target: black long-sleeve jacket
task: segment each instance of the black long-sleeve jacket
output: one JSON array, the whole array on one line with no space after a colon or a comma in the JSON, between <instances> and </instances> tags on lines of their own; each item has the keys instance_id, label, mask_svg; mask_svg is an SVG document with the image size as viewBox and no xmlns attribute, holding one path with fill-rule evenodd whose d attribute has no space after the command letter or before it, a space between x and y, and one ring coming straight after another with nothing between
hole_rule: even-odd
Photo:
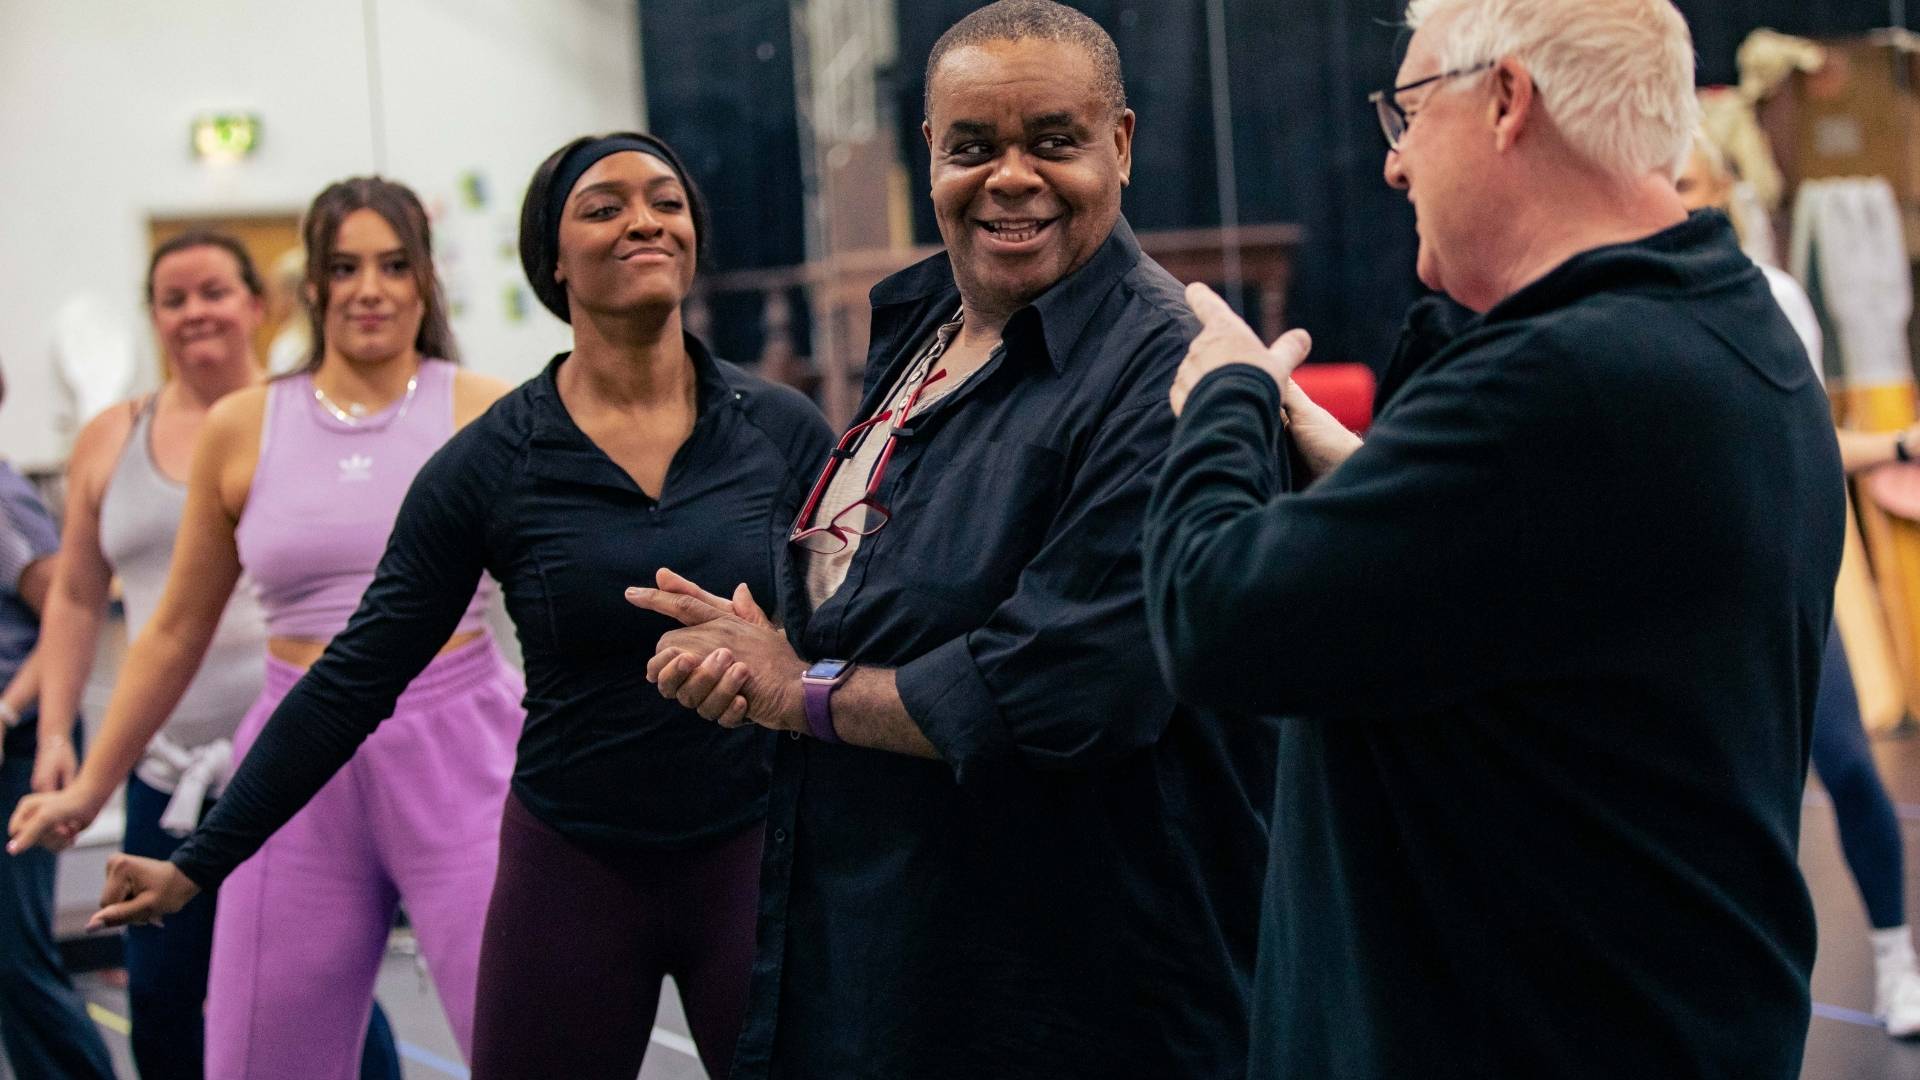
<instances>
[{"instance_id":1,"label":"black long-sleeve jacket","mask_svg":"<svg viewBox=\"0 0 1920 1080\"><path fill-rule=\"evenodd\" d=\"M671 465L658 499L650 498L572 422L554 382L564 355L459 432L423 466L406 496L378 571L350 622L276 710L219 802L171 860L203 888L216 884L311 798L390 712L399 694L452 634L484 570L499 580L523 650L528 718L518 749L512 792L540 820L576 840L629 849L686 847L719 839L757 822L764 814L770 733L754 728L723 730L659 695L643 675L658 638L679 624L625 602L624 587L649 584L664 565L723 595L743 581L760 597L772 594L775 557L812 469L831 444L825 419L803 397L714 358L689 335L698 384L696 424Z\"/></svg>"},{"instance_id":2,"label":"black long-sleeve jacket","mask_svg":"<svg viewBox=\"0 0 1920 1080\"><path fill-rule=\"evenodd\" d=\"M1794 1078L1808 1021L1815 924L1795 857L1808 739L1842 538L1842 480L1825 398L1798 340L1721 215L1703 214L1646 240L1583 253L1449 335L1424 318L1411 329L1440 346L1408 354L1363 448L1304 493L1284 493L1273 450L1280 397L1270 377L1246 365L1217 370L1192 392L1154 498L1147 534L1147 604L1157 652L1180 699L1215 709L1285 713L1253 1025L1252 1076L1271 1078L1663 1077Z\"/></svg>"}]
</instances>

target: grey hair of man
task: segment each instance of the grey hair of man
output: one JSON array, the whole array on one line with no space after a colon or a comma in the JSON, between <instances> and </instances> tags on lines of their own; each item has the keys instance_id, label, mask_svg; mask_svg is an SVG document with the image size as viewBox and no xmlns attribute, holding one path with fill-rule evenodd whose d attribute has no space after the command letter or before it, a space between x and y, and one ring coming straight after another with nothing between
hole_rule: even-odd
<instances>
[{"instance_id":1,"label":"grey hair of man","mask_svg":"<svg viewBox=\"0 0 1920 1080\"><path fill-rule=\"evenodd\" d=\"M1436 51L1445 71L1510 56L1522 58L1549 112L1573 148L1603 170L1626 177L1657 173L1672 179L1684 162L1701 115L1694 88L1696 61L1689 27L1670 0L1409 0L1405 22L1414 30L1444 14L1450 20L1445 38Z\"/></svg>"},{"instance_id":2,"label":"grey hair of man","mask_svg":"<svg viewBox=\"0 0 1920 1080\"><path fill-rule=\"evenodd\" d=\"M1118 50L1110 35L1094 20L1078 10L1052 0L998 0L968 14L946 30L935 43L927 59L923 105L927 118L932 116L932 88L934 75L941 62L952 50L994 42L1033 39L1065 43L1081 47L1092 60L1100 93L1111 102L1116 115L1127 108Z\"/></svg>"}]
</instances>

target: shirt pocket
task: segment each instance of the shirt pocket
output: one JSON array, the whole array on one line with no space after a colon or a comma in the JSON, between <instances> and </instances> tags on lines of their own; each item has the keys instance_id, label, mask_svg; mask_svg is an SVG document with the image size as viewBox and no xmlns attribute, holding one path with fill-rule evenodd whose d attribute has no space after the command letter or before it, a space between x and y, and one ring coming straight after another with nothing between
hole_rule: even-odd
<instances>
[{"instance_id":1,"label":"shirt pocket","mask_svg":"<svg viewBox=\"0 0 1920 1080\"><path fill-rule=\"evenodd\" d=\"M1021 573L1040 550L1052 528L1064 489L1065 457L1051 446L1008 440L969 443L957 440L944 445L936 441L916 463L890 529L911 522L900 551L880 551L916 592L942 599L946 606L964 611L976 626L1014 591Z\"/></svg>"}]
</instances>

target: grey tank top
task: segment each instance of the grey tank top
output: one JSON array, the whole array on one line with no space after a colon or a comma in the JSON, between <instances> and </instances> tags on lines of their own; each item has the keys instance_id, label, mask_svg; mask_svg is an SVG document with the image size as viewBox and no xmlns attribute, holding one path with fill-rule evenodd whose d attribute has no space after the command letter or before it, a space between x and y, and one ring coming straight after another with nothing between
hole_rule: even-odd
<instances>
[{"instance_id":1,"label":"grey tank top","mask_svg":"<svg viewBox=\"0 0 1920 1080\"><path fill-rule=\"evenodd\" d=\"M184 511L186 487L159 472L151 450L151 423L156 395L141 408L107 486L100 511L100 542L103 553L121 581L129 641L136 637L154 613L165 586L176 534ZM192 751L232 736L261 689L264 677L266 632L263 617L250 581L243 577L234 591L200 669L154 744ZM145 780L169 791L171 768L156 758L152 747L138 774Z\"/></svg>"}]
</instances>

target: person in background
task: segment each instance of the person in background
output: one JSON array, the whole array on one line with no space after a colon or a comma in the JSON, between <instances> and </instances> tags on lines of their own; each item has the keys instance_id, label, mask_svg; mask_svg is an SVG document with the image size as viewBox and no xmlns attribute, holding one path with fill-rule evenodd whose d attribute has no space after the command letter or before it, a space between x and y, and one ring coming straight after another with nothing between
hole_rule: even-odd
<instances>
[{"instance_id":1,"label":"person in background","mask_svg":"<svg viewBox=\"0 0 1920 1080\"><path fill-rule=\"evenodd\" d=\"M55 844L92 819L175 708L201 664L243 570L256 588L268 627L266 685L235 735L235 756L244 761L272 711L348 622L371 578L404 494L422 462L505 391L497 380L459 370L433 263L427 217L417 197L403 185L375 177L333 183L317 196L303 223L315 346L306 368L289 377L232 392L212 406L197 440L169 576L156 609L130 647L94 752L67 789L22 800L10 824L16 852L42 840ZM469 593L427 648L431 663L387 706L394 719L273 843L224 881L216 911L206 1019L207 1075L214 1080L286 1076L330 1080L356 1075L371 1012L373 985L399 903L404 903L459 1046L469 1048L480 942L523 687L484 632L485 587ZM132 876L163 861L123 853L109 861L107 896L121 896ZM181 902L222 882L210 878L181 888Z\"/></svg>"},{"instance_id":2,"label":"person in background","mask_svg":"<svg viewBox=\"0 0 1920 1080\"><path fill-rule=\"evenodd\" d=\"M1836 623L1827 636L1813 721L1811 763L1832 801L1844 856L1863 900L1869 919L1876 975L1873 1014L1895 1038L1920 1034L1920 969L1905 908L1903 840L1895 810L1871 754L1845 650ZM1688 210L1726 209L1736 180L1717 146L1699 134L1676 181L1676 189ZM1837 429L1843 465L1849 474L1908 459L1920 448L1920 424L1893 435ZM1823 342L1819 322L1809 298L1796 280L1781 269L1756 262L1800 338L1816 372L1822 370Z\"/></svg>"},{"instance_id":3,"label":"person in background","mask_svg":"<svg viewBox=\"0 0 1920 1080\"><path fill-rule=\"evenodd\" d=\"M1188 290L1202 324L1170 397L1182 417L1146 525L1147 607L1155 651L1178 697L1201 707L1284 716L1249 1068L1253 1077L1508 1077L1796 1080L1808 1025L1816 922L1796 858L1807 750L1843 537L1842 475L1825 396L1788 321L1721 214L1688 215L1672 185L1697 121L1691 33L1669 0L1413 0L1406 13L1414 32L1394 85L1373 97L1387 144L1383 174L1415 206L1418 277L1473 315L1411 356L1363 443L1304 397L1289 377L1311 344L1296 331L1267 346L1202 284ZM1275 446L1286 430L1312 479L1291 493Z\"/></svg>"},{"instance_id":4,"label":"person in background","mask_svg":"<svg viewBox=\"0 0 1920 1080\"><path fill-rule=\"evenodd\" d=\"M13 1074L20 1080L114 1080L109 1055L60 959L53 935L55 854L42 849L20 857L0 859L0 1041ZM70 720L54 732L37 706L42 686L42 664L37 649L41 617L56 573L58 533L34 487L8 464L0 460L0 724L4 724L4 740L0 742L0 806L11 807L31 790L38 739L56 739L71 747L77 728ZM5 399L5 376L0 373L0 405Z\"/></svg>"},{"instance_id":5,"label":"person in background","mask_svg":"<svg viewBox=\"0 0 1920 1080\"><path fill-rule=\"evenodd\" d=\"M293 373L305 365L312 353L312 328L310 307L306 295L306 252L296 247L284 252L272 262L267 283L268 324L274 328L266 359L267 370L275 376Z\"/></svg>"},{"instance_id":6,"label":"person in background","mask_svg":"<svg viewBox=\"0 0 1920 1080\"><path fill-rule=\"evenodd\" d=\"M251 345L261 317L261 280L246 248L226 234L193 231L167 241L154 250L148 270L148 304L168 377L156 392L110 407L82 428L69 461L59 568L43 615L40 651L44 726L57 734L73 730L106 615L111 581L120 578L129 638L137 638L158 607L186 497L193 448L213 404L233 391L259 386L264 378ZM232 738L261 688L267 632L251 584L242 580L220 621L198 672L126 783L123 850L130 854L165 859L199 820L231 772ZM204 1074L204 1013L216 898L208 891L159 926L129 926L124 939L133 1058L143 1080L199 1080ZM43 736L34 769L34 791L57 792L74 779L78 759L71 738ZM385 1014L376 1005L362 1062L362 1080L400 1076L398 1055Z\"/></svg>"}]
</instances>

